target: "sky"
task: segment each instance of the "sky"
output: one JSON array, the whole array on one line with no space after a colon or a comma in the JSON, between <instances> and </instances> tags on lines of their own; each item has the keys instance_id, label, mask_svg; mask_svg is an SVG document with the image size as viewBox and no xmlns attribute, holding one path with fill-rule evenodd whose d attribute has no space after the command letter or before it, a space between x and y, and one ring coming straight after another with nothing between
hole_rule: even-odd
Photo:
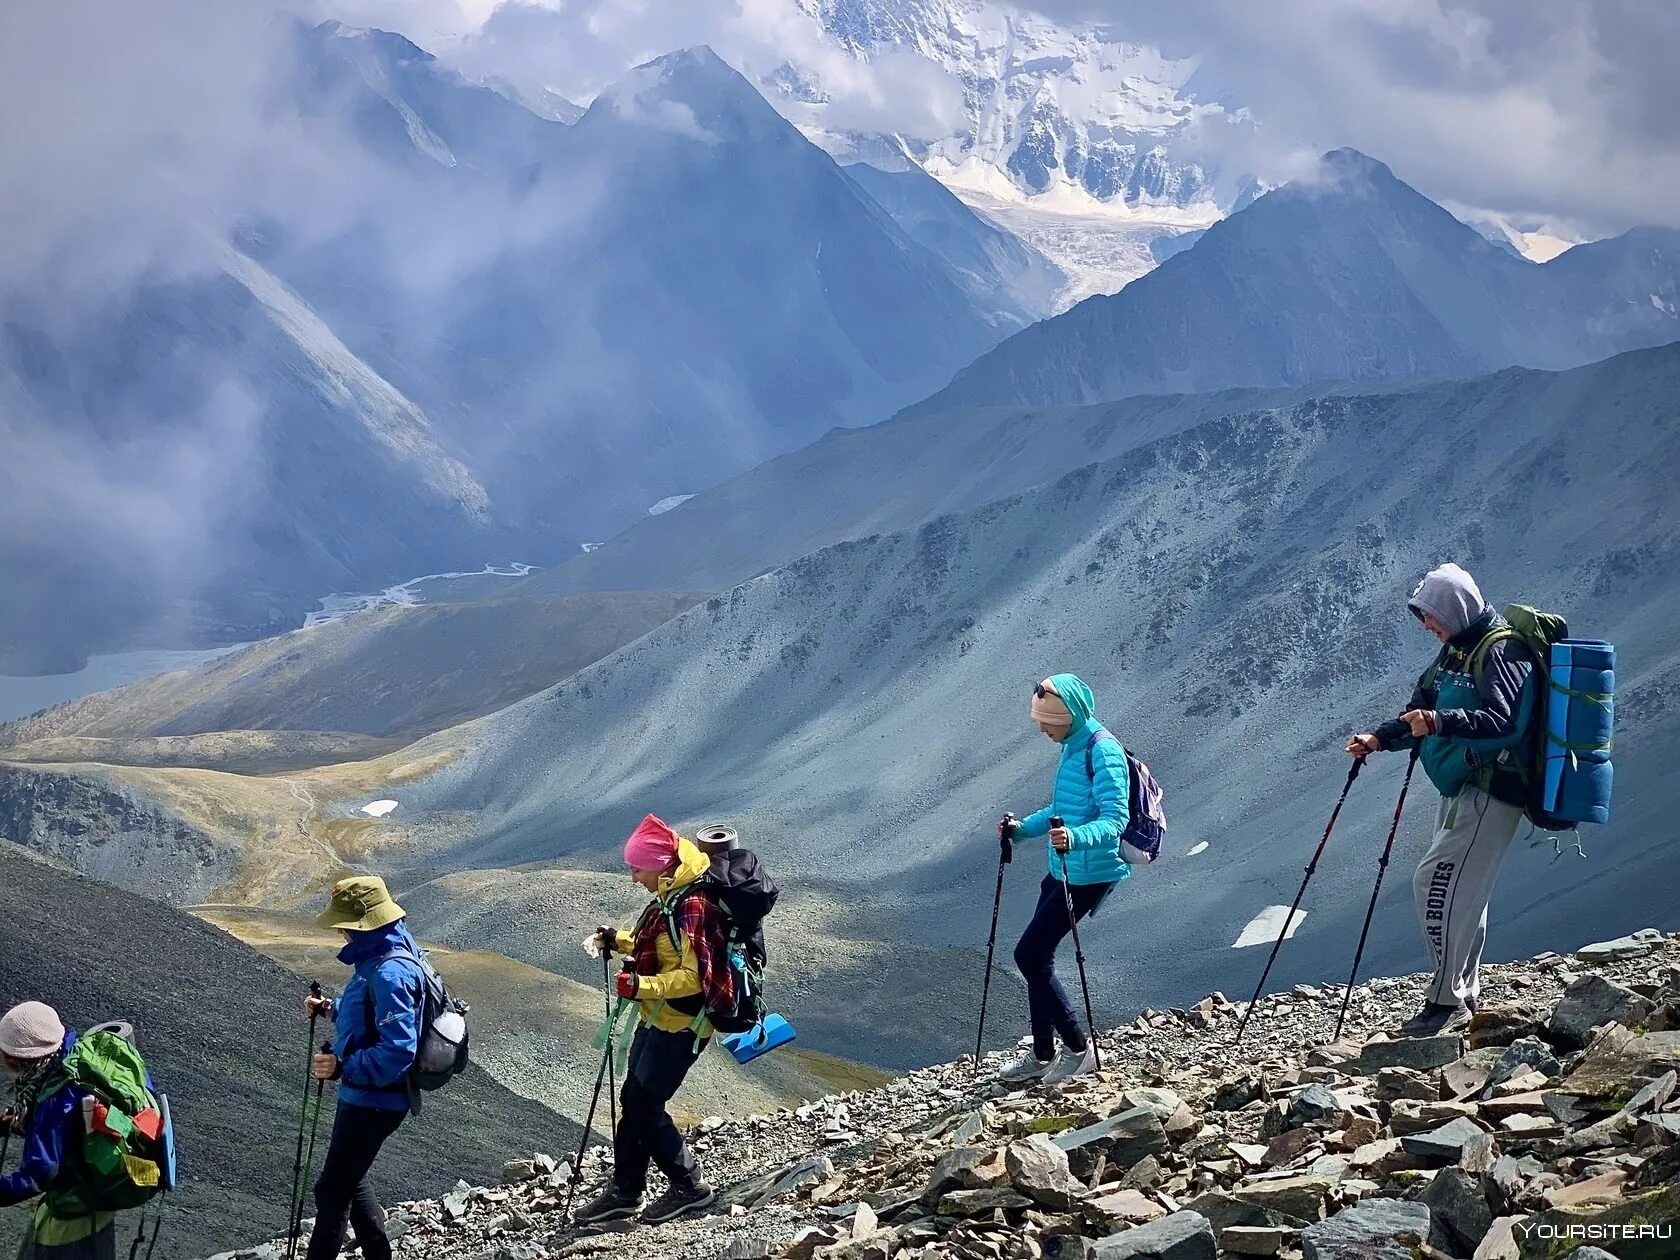
<instances>
[{"instance_id":1,"label":"sky","mask_svg":"<svg viewBox=\"0 0 1680 1260\"><path fill-rule=\"evenodd\" d=\"M1260 126L1207 129L1208 157L1276 182L1300 168L1304 156L1348 145L1378 157L1429 196L1462 210L1481 209L1578 237L1607 235L1644 221L1680 225L1680 100L1672 67L1680 63L1680 4L1657 0L1268 0L1025 0L1015 6L1067 23L1102 23L1116 38L1155 45L1171 56L1198 58L1195 92L1251 114ZM751 75L787 58L814 67L836 96L829 112L839 126L887 128L930 138L957 119L959 87L937 68L911 54L864 67L818 39L792 0L309 0L353 23L403 24L406 32L470 72L542 77L549 85L585 99L625 67L677 46L706 41ZM874 0L878 3L966 7L971 0Z\"/></svg>"}]
</instances>

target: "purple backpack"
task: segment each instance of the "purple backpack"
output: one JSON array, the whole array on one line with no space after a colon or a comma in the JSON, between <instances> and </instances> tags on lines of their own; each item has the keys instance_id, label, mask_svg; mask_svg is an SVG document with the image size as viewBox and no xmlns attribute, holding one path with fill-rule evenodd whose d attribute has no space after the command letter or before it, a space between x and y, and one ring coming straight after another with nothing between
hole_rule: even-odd
<instances>
[{"instance_id":1,"label":"purple backpack","mask_svg":"<svg viewBox=\"0 0 1680 1260\"><path fill-rule=\"evenodd\" d=\"M1130 865L1152 864L1159 857L1167 826L1164 808L1164 793L1147 765L1121 744L1127 767L1129 780L1129 819L1121 838L1121 854ZM1094 746L1104 738L1120 742L1104 728L1093 736L1086 750L1087 777L1094 782Z\"/></svg>"}]
</instances>

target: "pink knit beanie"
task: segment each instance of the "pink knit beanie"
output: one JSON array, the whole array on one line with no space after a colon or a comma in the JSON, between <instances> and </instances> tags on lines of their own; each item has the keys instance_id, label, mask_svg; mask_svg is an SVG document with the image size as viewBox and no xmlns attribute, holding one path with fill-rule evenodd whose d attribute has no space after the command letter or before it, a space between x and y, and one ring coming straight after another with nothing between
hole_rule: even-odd
<instances>
[{"instance_id":1,"label":"pink knit beanie","mask_svg":"<svg viewBox=\"0 0 1680 1260\"><path fill-rule=\"evenodd\" d=\"M15 1006L0 1018L0 1052L14 1059L28 1061L47 1057L60 1049L66 1035L66 1031L57 1013L49 1006L38 1001L28 1001Z\"/></svg>"},{"instance_id":2,"label":"pink knit beanie","mask_svg":"<svg viewBox=\"0 0 1680 1260\"><path fill-rule=\"evenodd\" d=\"M677 861L679 836L664 821L652 814L647 814L625 843L624 860L629 867L646 871L663 871Z\"/></svg>"}]
</instances>

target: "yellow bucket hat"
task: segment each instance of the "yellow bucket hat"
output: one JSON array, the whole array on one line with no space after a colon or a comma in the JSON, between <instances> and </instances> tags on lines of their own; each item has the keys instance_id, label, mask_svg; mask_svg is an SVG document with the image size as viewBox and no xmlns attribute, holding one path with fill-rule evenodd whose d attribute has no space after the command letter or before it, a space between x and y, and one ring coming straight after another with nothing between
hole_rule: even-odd
<instances>
[{"instance_id":1,"label":"yellow bucket hat","mask_svg":"<svg viewBox=\"0 0 1680 1260\"><path fill-rule=\"evenodd\" d=\"M360 876L342 880L333 886L330 906L315 920L318 927L331 930L374 931L406 917L405 912L390 894L383 879L376 876Z\"/></svg>"}]
</instances>

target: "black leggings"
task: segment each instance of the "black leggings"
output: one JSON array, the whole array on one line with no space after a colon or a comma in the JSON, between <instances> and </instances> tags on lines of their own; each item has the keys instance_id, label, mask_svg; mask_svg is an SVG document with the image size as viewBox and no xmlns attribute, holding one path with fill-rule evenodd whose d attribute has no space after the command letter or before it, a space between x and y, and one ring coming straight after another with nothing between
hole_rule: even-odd
<instances>
[{"instance_id":1,"label":"black leggings","mask_svg":"<svg viewBox=\"0 0 1680 1260\"><path fill-rule=\"evenodd\" d=\"M1014 959L1027 985L1034 1055L1043 1063L1055 1055L1056 1034L1070 1051L1084 1052L1088 1041L1076 1017L1068 997L1055 972L1055 952L1071 928L1061 880L1047 874L1043 881L1036 911L1014 950ZM1084 918L1093 911L1113 885L1112 883L1069 885L1075 917Z\"/></svg>"},{"instance_id":2,"label":"black leggings","mask_svg":"<svg viewBox=\"0 0 1680 1260\"><path fill-rule=\"evenodd\" d=\"M340 1102L324 1163L314 1188L317 1216L306 1260L334 1260L342 1250L347 1224L352 1225L365 1260L390 1260L392 1251L384 1229L384 1213L366 1178L382 1146L406 1118L407 1112L363 1107Z\"/></svg>"},{"instance_id":3,"label":"black leggings","mask_svg":"<svg viewBox=\"0 0 1680 1260\"><path fill-rule=\"evenodd\" d=\"M634 1033L621 1094L621 1112L615 1139L613 1183L622 1191L635 1196L645 1191L649 1162L657 1166L675 1189L692 1190L701 1184L700 1168L664 1107L680 1087L697 1056L693 1035L690 1031L669 1032L644 1024Z\"/></svg>"}]
</instances>

